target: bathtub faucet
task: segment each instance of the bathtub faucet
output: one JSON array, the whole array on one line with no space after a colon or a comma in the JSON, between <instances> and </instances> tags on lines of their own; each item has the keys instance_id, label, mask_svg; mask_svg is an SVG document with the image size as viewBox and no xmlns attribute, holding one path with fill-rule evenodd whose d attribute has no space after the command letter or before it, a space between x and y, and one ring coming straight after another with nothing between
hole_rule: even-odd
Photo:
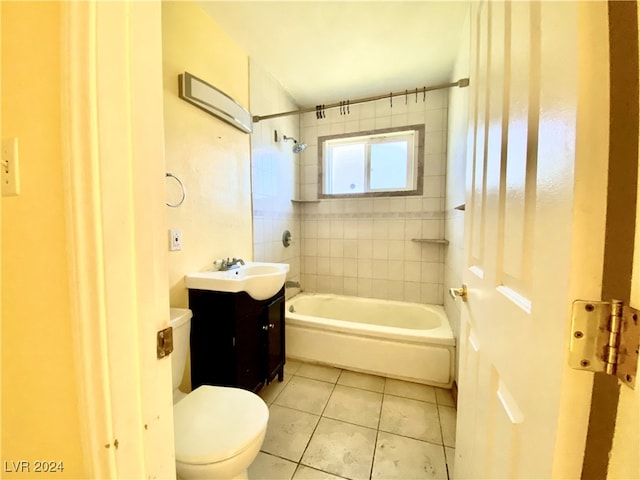
<instances>
[{"instance_id":1,"label":"bathtub faucet","mask_svg":"<svg viewBox=\"0 0 640 480\"><path fill-rule=\"evenodd\" d=\"M245 265L245 262L240 258L233 257L232 259L227 258L226 260L224 259L223 258L220 262L220 270L223 271L230 270L235 268L239 268L240 265Z\"/></svg>"},{"instance_id":2,"label":"bathtub faucet","mask_svg":"<svg viewBox=\"0 0 640 480\"><path fill-rule=\"evenodd\" d=\"M285 287L288 288L300 288L300 283L297 281L286 281L285 283Z\"/></svg>"}]
</instances>

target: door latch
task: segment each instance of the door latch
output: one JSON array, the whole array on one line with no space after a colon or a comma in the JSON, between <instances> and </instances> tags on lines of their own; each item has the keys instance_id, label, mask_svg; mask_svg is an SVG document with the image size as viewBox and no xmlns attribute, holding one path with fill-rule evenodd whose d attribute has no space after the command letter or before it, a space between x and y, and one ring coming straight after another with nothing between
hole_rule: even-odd
<instances>
[{"instance_id":1,"label":"door latch","mask_svg":"<svg viewBox=\"0 0 640 480\"><path fill-rule=\"evenodd\" d=\"M449 294L455 301L456 297L460 297L463 302L466 302L468 293L467 290L467 286L468 285L464 284L459 288L450 288L449 290Z\"/></svg>"},{"instance_id":2,"label":"door latch","mask_svg":"<svg viewBox=\"0 0 640 480\"><path fill-rule=\"evenodd\" d=\"M157 332L157 358L160 359L165 357L172 353L173 349L173 330L171 326L167 328Z\"/></svg>"}]
</instances>

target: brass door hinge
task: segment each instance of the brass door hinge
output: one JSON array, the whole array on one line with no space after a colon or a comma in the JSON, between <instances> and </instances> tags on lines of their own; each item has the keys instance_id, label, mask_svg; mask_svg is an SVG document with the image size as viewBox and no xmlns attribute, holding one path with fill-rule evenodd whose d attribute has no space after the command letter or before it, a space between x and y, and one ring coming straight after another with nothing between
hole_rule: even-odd
<instances>
[{"instance_id":1,"label":"brass door hinge","mask_svg":"<svg viewBox=\"0 0 640 480\"><path fill-rule=\"evenodd\" d=\"M633 389L635 385L638 361L638 353L640 342L639 311L623 304L617 299L610 302L577 300L573 303L572 314L572 325L570 346L569 363L572 368L589 371L600 372L616 376L624 383Z\"/></svg>"},{"instance_id":2,"label":"brass door hinge","mask_svg":"<svg viewBox=\"0 0 640 480\"><path fill-rule=\"evenodd\" d=\"M157 358L160 359L165 357L172 353L173 349L173 330L171 326L167 328L157 332Z\"/></svg>"}]
</instances>

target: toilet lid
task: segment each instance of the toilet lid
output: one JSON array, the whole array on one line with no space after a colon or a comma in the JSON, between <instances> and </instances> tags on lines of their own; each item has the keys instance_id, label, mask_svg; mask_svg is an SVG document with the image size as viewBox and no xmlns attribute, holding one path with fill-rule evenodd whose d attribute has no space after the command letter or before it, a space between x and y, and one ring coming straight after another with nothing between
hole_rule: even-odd
<instances>
[{"instance_id":1,"label":"toilet lid","mask_svg":"<svg viewBox=\"0 0 640 480\"><path fill-rule=\"evenodd\" d=\"M183 463L202 465L222 461L235 456L247 447L266 427L269 415L267 406L261 398L251 392L236 388L226 387L200 386L174 405L174 431L176 460Z\"/></svg>"}]
</instances>

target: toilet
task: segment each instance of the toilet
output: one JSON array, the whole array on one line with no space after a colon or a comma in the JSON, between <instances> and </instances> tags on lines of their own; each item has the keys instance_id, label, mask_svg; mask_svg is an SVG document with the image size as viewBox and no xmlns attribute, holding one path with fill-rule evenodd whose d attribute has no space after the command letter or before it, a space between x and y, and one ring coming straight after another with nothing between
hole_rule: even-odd
<instances>
[{"instance_id":1,"label":"toilet","mask_svg":"<svg viewBox=\"0 0 640 480\"><path fill-rule=\"evenodd\" d=\"M269 414L267 406L261 398L253 393L239 388L211 386L200 386L187 395L178 389L181 382L186 363L189 341L191 310L172 308L170 312L170 324L173 329L174 350L172 354L173 401L176 468L178 479L196 479L247 480L247 469L259 452L265 436Z\"/></svg>"}]
</instances>

